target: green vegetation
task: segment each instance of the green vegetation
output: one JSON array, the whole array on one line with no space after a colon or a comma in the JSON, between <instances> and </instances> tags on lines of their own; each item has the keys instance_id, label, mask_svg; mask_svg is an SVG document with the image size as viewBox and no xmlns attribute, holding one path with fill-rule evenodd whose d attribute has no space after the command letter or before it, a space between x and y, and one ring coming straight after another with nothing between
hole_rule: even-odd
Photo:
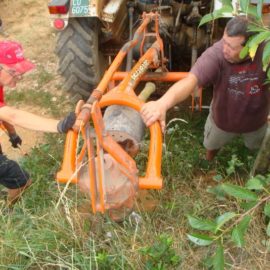
<instances>
[{"instance_id":1,"label":"green vegetation","mask_svg":"<svg viewBox=\"0 0 270 270\"><path fill-rule=\"evenodd\" d=\"M0 197L0 269L17 270L26 270L46 269L50 270L129 269L139 270L150 269L168 270L179 269L189 270L206 269L269 269L270 238L269 175L250 178L249 173L256 154L248 151L240 139L234 140L221 151L214 163L210 164L204 160L205 151L202 145L206 112L192 114L188 110L177 113L173 112L168 116L172 120L168 126L164 141L162 172L164 179L164 188L159 191L151 191L147 192L156 204L150 210L139 200L133 214L128 217L121 223L112 222L107 215L92 215L89 200L82 195L75 185L71 185L65 191L65 185L57 184L54 178L61 165L63 153L64 135L46 135L44 142L35 148L20 161L21 166L30 171L34 183L15 206L12 213L5 210L4 197ZM63 96L56 96L46 89L55 77L44 69L38 66L38 72L31 77L34 84L19 91L11 91L7 97L9 103L19 105L28 104L56 117L62 116L71 109L69 103ZM149 138L146 134L141 151L136 159L140 174L144 172L147 159ZM178 118L183 118L187 123ZM222 1L228 3L232 1Z\"/></svg>"},{"instance_id":2,"label":"green vegetation","mask_svg":"<svg viewBox=\"0 0 270 270\"><path fill-rule=\"evenodd\" d=\"M6 213L3 200L0 209L1 213L0 224L2 228L0 238L1 244L0 269L141 269L210 269L206 266L226 258L226 264L247 268L251 264L259 267L263 264L263 256L258 260L259 250L267 250L270 244L267 240L265 218L256 212L256 220L251 221L245 236L246 247L245 252L220 245L221 233L224 241L229 237L223 233L228 224L232 224L245 214L234 200L226 198L224 187L246 182L252 161L251 155L247 156L242 142L237 140L223 149L215 164L210 165L203 162L204 150L202 144L203 125L207 114L194 114L181 112L181 116L187 123L176 119L169 124L163 158L164 188L160 191L151 191L152 198L158 201L155 209L151 211L143 210L144 205L139 205L135 210L138 217L131 216L121 223L114 223L105 215L91 215L90 202L72 185L64 192L65 186L57 184L54 179L55 174L60 168L63 150L64 135L47 135L44 143L31 151L30 155L21 160L21 165L30 172L34 183L15 207L12 213ZM202 241L203 233L196 233L202 228L194 223L208 219L206 229L211 229L218 238L214 241L211 234ZM139 165L143 171L148 147L144 147L138 158ZM214 242L210 247L197 248L188 240L197 238L200 243ZM218 229L214 230L214 220L218 220ZM194 231L190 231L188 222L192 224ZM214 255L214 262L208 259ZM217 199L215 188L219 191ZM268 206L264 210L268 214ZM241 233L238 239L243 239Z\"/></svg>"}]
</instances>

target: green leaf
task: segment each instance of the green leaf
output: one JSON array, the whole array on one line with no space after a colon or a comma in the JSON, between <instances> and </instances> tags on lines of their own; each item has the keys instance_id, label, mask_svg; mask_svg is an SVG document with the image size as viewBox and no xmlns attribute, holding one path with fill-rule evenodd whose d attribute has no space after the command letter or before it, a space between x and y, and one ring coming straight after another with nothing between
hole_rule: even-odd
<instances>
[{"instance_id":1,"label":"green leaf","mask_svg":"<svg viewBox=\"0 0 270 270\"><path fill-rule=\"evenodd\" d=\"M242 208L246 211L247 211L255 206L257 203L256 201L252 201L250 202L241 202L241 205L240 203L241 208Z\"/></svg>"},{"instance_id":2,"label":"green leaf","mask_svg":"<svg viewBox=\"0 0 270 270\"><path fill-rule=\"evenodd\" d=\"M270 203L266 203L264 207L264 214L269 217L270 217Z\"/></svg>"},{"instance_id":3,"label":"green leaf","mask_svg":"<svg viewBox=\"0 0 270 270\"><path fill-rule=\"evenodd\" d=\"M220 185L218 185L207 189L207 193L208 192L215 195L218 200L224 200L226 199L225 196L226 195L224 191Z\"/></svg>"},{"instance_id":4,"label":"green leaf","mask_svg":"<svg viewBox=\"0 0 270 270\"><path fill-rule=\"evenodd\" d=\"M208 256L203 259L202 260L202 265L204 268L205 269L211 269L213 265L213 256Z\"/></svg>"},{"instance_id":5,"label":"green leaf","mask_svg":"<svg viewBox=\"0 0 270 270\"><path fill-rule=\"evenodd\" d=\"M190 233L192 234L187 234L188 237L190 241L196 244L196 245L203 246L207 246L214 242L212 241L214 240L213 238L206 235L197 234L195 233Z\"/></svg>"},{"instance_id":6,"label":"green leaf","mask_svg":"<svg viewBox=\"0 0 270 270\"><path fill-rule=\"evenodd\" d=\"M266 231L267 235L270 236L270 223L268 223Z\"/></svg>"},{"instance_id":7,"label":"green leaf","mask_svg":"<svg viewBox=\"0 0 270 270\"><path fill-rule=\"evenodd\" d=\"M240 56L241 59L243 59L247 56L249 51L249 47L246 45L241 51L239 56Z\"/></svg>"},{"instance_id":8,"label":"green leaf","mask_svg":"<svg viewBox=\"0 0 270 270\"><path fill-rule=\"evenodd\" d=\"M195 229L207 231L211 231L214 232L216 228L216 223L212 221L208 220L204 220L188 215L188 220L191 227Z\"/></svg>"},{"instance_id":9,"label":"green leaf","mask_svg":"<svg viewBox=\"0 0 270 270\"><path fill-rule=\"evenodd\" d=\"M255 6L251 5L250 4L247 12L247 13L257 19L257 20L261 18L261 16L258 16L257 9Z\"/></svg>"},{"instance_id":10,"label":"green leaf","mask_svg":"<svg viewBox=\"0 0 270 270\"><path fill-rule=\"evenodd\" d=\"M232 17L233 8L231 4L229 5L224 5L221 9L217 10L214 11L214 12L207 14L203 16L200 22L199 27L203 25L204 24L217 19L219 18L223 18Z\"/></svg>"},{"instance_id":11,"label":"green leaf","mask_svg":"<svg viewBox=\"0 0 270 270\"><path fill-rule=\"evenodd\" d=\"M240 6L241 10L245 13L247 13L247 12L249 5L249 0L240 0Z\"/></svg>"},{"instance_id":12,"label":"green leaf","mask_svg":"<svg viewBox=\"0 0 270 270\"><path fill-rule=\"evenodd\" d=\"M251 23L249 24L248 25L248 31L253 32L261 32L266 31L264 30L266 29L261 26L256 25L252 23Z\"/></svg>"},{"instance_id":13,"label":"green leaf","mask_svg":"<svg viewBox=\"0 0 270 270\"><path fill-rule=\"evenodd\" d=\"M232 1L230 0L222 0L222 6L231 6L231 8L233 8L232 3Z\"/></svg>"},{"instance_id":14,"label":"green leaf","mask_svg":"<svg viewBox=\"0 0 270 270\"><path fill-rule=\"evenodd\" d=\"M254 36L251 37L250 40L249 46L250 48L254 46L257 46L265 40L269 38L270 38L270 31L266 30L268 31L263 30L265 31L259 33Z\"/></svg>"},{"instance_id":15,"label":"green leaf","mask_svg":"<svg viewBox=\"0 0 270 270\"><path fill-rule=\"evenodd\" d=\"M249 179L245 186L250 190L262 190L264 188L262 183L258 178L254 177L254 178Z\"/></svg>"},{"instance_id":16,"label":"green leaf","mask_svg":"<svg viewBox=\"0 0 270 270\"><path fill-rule=\"evenodd\" d=\"M267 72L267 77L270 81L270 67Z\"/></svg>"},{"instance_id":17,"label":"green leaf","mask_svg":"<svg viewBox=\"0 0 270 270\"><path fill-rule=\"evenodd\" d=\"M216 175L213 177L213 181L214 180L218 182L222 181L223 179L222 175L218 175L220 174Z\"/></svg>"},{"instance_id":18,"label":"green leaf","mask_svg":"<svg viewBox=\"0 0 270 270\"><path fill-rule=\"evenodd\" d=\"M265 72L269 64L270 60L270 42L267 42L264 48L263 53L262 61L263 63L263 69Z\"/></svg>"},{"instance_id":19,"label":"green leaf","mask_svg":"<svg viewBox=\"0 0 270 270\"><path fill-rule=\"evenodd\" d=\"M270 37L270 31L264 31L254 36L249 39L249 54L252 59L254 59L255 55L259 45L266 40L268 40Z\"/></svg>"},{"instance_id":20,"label":"green leaf","mask_svg":"<svg viewBox=\"0 0 270 270\"><path fill-rule=\"evenodd\" d=\"M220 244L217 248L215 254L213 258L213 266L214 270L224 270L224 250L222 245Z\"/></svg>"},{"instance_id":21,"label":"green leaf","mask_svg":"<svg viewBox=\"0 0 270 270\"><path fill-rule=\"evenodd\" d=\"M245 216L239 224L233 229L232 234L232 239L235 243L237 247L243 247L244 245L244 234L246 233L249 223L251 219L251 217L249 216Z\"/></svg>"},{"instance_id":22,"label":"green leaf","mask_svg":"<svg viewBox=\"0 0 270 270\"><path fill-rule=\"evenodd\" d=\"M215 10L212 14L213 14L214 19L221 18L233 17L233 9L232 5L230 6L226 6L228 5L224 6L220 9L219 10Z\"/></svg>"},{"instance_id":23,"label":"green leaf","mask_svg":"<svg viewBox=\"0 0 270 270\"><path fill-rule=\"evenodd\" d=\"M211 13L204 15L201 20L199 26L199 27L206 23L207 23L214 20L213 14Z\"/></svg>"},{"instance_id":24,"label":"green leaf","mask_svg":"<svg viewBox=\"0 0 270 270\"><path fill-rule=\"evenodd\" d=\"M229 195L239 199L255 201L258 200L258 196L254 193L250 191L245 188L238 186L230 184L222 184L222 187L225 192Z\"/></svg>"},{"instance_id":25,"label":"green leaf","mask_svg":"<svg viewBox=\"0 0 270 270\"><path fill-rule=\"evenodd\" d=\"M257 13L258 17L262 17L262 12L263 0L257 0Z\"/></svg>"},{"instance_id":26,"label":"green leaf","mask_svg":"<svg viewBox=\"0 0 270 270\"><path fill-rule=\"evenodd\" d=\"M265 85L270 84L270 78L269 76L268 78L265 80L263 85ZM269 75L270 77L270 72L269 70Z\"/></svg>"},{"instance_id":27,"label":"green leaf","mask_svg":"<svg viewBox=\"0 0 270 270\"><path fill-rule=\"evenodd\" d=\"M220 216L216 218L216 222L217 226L216 227L216 231L214 232L217 232L225 223L231 219L236 216L236 213L232 212L227 212L225 213Z\"/></svg>"}]
</instances>

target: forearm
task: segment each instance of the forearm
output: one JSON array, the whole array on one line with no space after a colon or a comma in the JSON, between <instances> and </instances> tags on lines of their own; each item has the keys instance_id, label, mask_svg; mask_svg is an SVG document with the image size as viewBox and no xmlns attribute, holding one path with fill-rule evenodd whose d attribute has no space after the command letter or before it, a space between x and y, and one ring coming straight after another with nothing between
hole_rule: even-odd
<instances>
[{"instance_id":1,"label":"forearm","mask_svg":"<svg viewBox=\"0 0 270 270\"><path fill-rule=\"evenodd\" d=\"M180 102L184 100L193 92L197 85L197 80L196 76L191 73L190 72L186 78L173 84L165 94L158 100L149 102L143 105L140 112L143 120L146 126L151 126L157 119L160 123L163 131L165 128L166 112L175 105Z\"/></svg>"},{"instance_id":2,"label":"forearm","mask_svg":"<svg viewBox=\"0 0 270 270\"><path fill-rule=\"evenodd\" d=\"M57 132L57 125L59 121L57 120L41 117L31 113L20 110L15 109L8 106L7 106L0 108L0 120L7 122L12 125L18 126L29 129L38 131L51 132Z\"/></svg>"},{"instance_id":3,"label":"forearm","mask_svg":"<svg viewBox=\"0 0 270 270\"><path fill-rule=\"evenodd\" d=\"M166 111L168 110L177 104L183 101L190 96L196 87L197 85L197 79L194 74L189 73L187 77L177 82L171 86L168 90L158 101L158 103L162 105Z\"/></svg>"}]
</instances>

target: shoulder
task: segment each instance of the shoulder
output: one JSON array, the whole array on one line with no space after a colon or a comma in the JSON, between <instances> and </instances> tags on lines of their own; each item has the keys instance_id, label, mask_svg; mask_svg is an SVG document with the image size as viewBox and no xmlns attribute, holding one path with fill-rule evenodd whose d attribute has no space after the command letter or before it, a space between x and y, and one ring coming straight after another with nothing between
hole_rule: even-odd
<instances>
[{"instance_id":1,"label":"shoulder","mask_svg":"<svg viewBox=\"0 0 270 270\"><path fill-rule=\"evenodd\" d=\"M203 86L214 82L219 76L219 74L222 68L223 62L223 55L222 48L223 46L222 41L218 41L218 42L214 44L210 47L199 57L190 71L192 73L198 78L198 82L200 86Z\"/></svg>"},{"instance_id":2,"label":"shoulder","mask_svg":"<svg viewBox=\"0 0 270 270\"><path fill-rule=\"evenodd\" d=\"M208 58L210 56L216 58L223 59L223 41L221 40L217 42L212 45L212 46L205 50L205 52L201 55L204 56L202 55L207 55Z\"/></svg>"}]
</instances>

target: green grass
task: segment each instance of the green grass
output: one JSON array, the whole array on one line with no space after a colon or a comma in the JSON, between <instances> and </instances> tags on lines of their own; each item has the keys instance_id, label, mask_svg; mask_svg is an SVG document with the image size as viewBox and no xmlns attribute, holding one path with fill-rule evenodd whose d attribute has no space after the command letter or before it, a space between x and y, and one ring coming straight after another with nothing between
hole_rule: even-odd
<instances>
[{"instance_id":1,"label":"green grass","mask_svg":"<svg viewBox=\"0 0 270 270\"><path fill-rule=\"evenodd\" d=\"M64 115L71 110L74 110L75 106L68 98L48 90L47 88L50 84L55 78L53 74L49 72L42 67L37 67L36 72L28 75L28 81L34 82L31 85L31 86L23 88L19 90L15 89L15 90L6 91L5 96L7 104L12 106L23 105L39 107L41 109L45 110L54 117L59 117ZM61 89L60 84L57 88Z\"/></svg>"},{"instance_id":2,"label":"green grass","mask_svg":"<svg viewBox=\"0 0 270 270\"><path fill-rule=\"evenodd\" d=\"M131 216L121 223L112 222L107 215L98 214L94 216L90 212L90 203L77 189L76 185L71 185L63 196L64 185L57 184L54 178L61 165L63 153L64 135L46 135L45 142L40 146L33 148L29 156L21 160L21 166L30 172L34 183L15 206L12 214L5 214L3 202L0 207L0 224L1 228L0 239L0 269L49 269L86 269L132 269L136 270L145 269L207 269L207 258L212 254L213 250L206 248L198 248L189 242L186 235L190 229L187 220L188 214L206 218L212 218L226 211L233 211L238 207L229 201L219 200L212 194L207 191L209 187L214 187L219 183L212 178L219 174L221 178L236 183L247 180L253 157L245 149L241 141L237 140L225 147L212 166L203 162L205 150L202 145L203 127L207 113L197 114L188 113L180 114L189 124L177 120L168 126L168 131L165 137L166 146L163 153L162 172L164 179L164 189L150 192L154 199L159 201L154 211L135 210L140 217L139 221ZM263 231L263 220L258 216L257 223L252 226L245 251L235 250L228 250L226 256L234 259L230 260L232 269L237 266L243 269L258 269L268 264L258 250L268 249L262 244L265 239ZM20 93L8 95L10 101L19 102L23 101L35 105L46 107L51 98L50 94L41 91L36 95L37 99L33 98L35 91L23 91L21 98ZM149 138L147 134L141 151L137 157L138 166L142 173L147 162L148 144ZM237 167L235 162L230 165L236 170L229 176L226 171L233 156L243 164ZM214 175L208 176L209 172L215 170ZM56 113L61 114L57 105ZM170 117L177 118L178 114Z\"/></svg>"},{"instance_id":3,"label":"green grass","mask_svg":"<svg viewBox=\"0 0 270 270\"><path fill-rule=\"evenodd\" d=\"M68 112L67 108L71 108L68 110L73 110L74 108L70 106L69 107L69 102L63 97L56 97L49 92L45 92L42 88L41 90L37 89L23 89L23 91L18 91L14 90L7 93L6 96L6 100L8 104L10 104L15 107L21 104L27 104L27 106L31 106L38 107L44 111L45 110L54 117L64 116L64 114ZM63 105L65 105L64 111L63 109Z\"/></svg>"}]
</instances>

